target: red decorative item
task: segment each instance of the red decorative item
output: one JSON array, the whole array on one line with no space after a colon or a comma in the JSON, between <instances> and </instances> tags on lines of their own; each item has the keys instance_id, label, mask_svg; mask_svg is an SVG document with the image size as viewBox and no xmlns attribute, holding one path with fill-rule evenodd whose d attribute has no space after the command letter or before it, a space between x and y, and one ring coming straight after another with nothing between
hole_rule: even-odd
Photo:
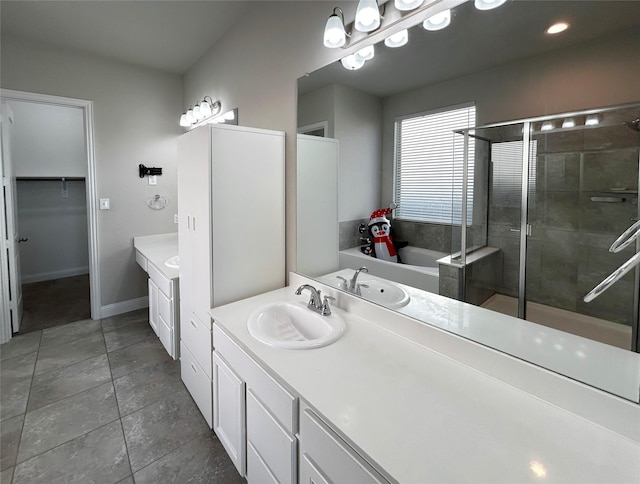
<instances>
[{"instance_id":1,"label":"red decorative item","mask_svg":"<svg viewBox=\"0 0 640 484\"><path fill-rule=\"evenodd\" d=\"M391 204L391 208L378 209L372 213L368 224L371 243L366 246L361 248L361 251L367 255L391 262L401 262L397 250L396 245L393 240L391 232L391 223L386 216L392 212L394 208L396 208L395 204ZM405 242L402 246L408 245Z\"/></svg>"}]
</instances>

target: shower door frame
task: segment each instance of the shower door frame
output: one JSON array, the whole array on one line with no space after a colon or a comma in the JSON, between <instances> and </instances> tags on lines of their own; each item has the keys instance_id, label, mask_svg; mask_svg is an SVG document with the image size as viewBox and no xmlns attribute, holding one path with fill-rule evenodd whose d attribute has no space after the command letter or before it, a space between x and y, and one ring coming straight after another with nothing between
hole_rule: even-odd
<instances>
[{"instance_id":1,"label":"shower door frame","mask_svg":"<svg viewBox=\"0 0 640 484\"><path fill-rule=\"evenodd\" d=\"M531 160L531 151L530 147L533 122L537 123L565 118L596 114L621 109L639 106L638 102L610 107L578 111L531 118L501 123L497 123L455 131L464 136L464 145L463 174L467 175L468 164L467 151L470 136L477 137L469 133L477 129L484 128L495 128L505 126L523 124L523 138L521 186L520 229L513 229L520 232L519 245L518 300L518 318L526 320L527 305L526 292L526 270L528 238L531 234L530 230L528 209L529 205L529 193L530 165L537 160ZM634 269L634 294L631 342L631 351L640 352L640 265ZM467 252L466 241L467 222L464 216L461 221L461 241L460 262L464 270ZM463 183L463 211L466 205L466 184ZM460 295L463 296L466 290L464 281L460 280ZM639 149L638 164L638 182L640 187L640 151ZM640 237L635 244L636 252L640 252ZM636 217L640 219L640 203L637 203Z\"/></svg>"}]
</instances>

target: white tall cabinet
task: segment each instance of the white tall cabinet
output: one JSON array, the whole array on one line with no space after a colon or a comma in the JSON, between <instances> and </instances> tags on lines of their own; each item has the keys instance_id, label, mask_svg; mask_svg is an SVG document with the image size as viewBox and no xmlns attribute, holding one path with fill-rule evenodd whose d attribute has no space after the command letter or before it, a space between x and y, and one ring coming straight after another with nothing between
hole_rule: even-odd
<instances>
[{"instance_id":1,"label":"white tall cabinet","mask_svg":"<svg viewBox=\"0 0 640 484\"><path fill-rule=\"evenodd\" d=\"M213 422L212 382L213 378L211 322L208 313L210 308L283 287L285 283L285 266L284 133L236 126L215 125L197 128L181 135L178 145L178 201L180 274L181 368L182 378L210 426Z\"/></svg>"}]
</instances>

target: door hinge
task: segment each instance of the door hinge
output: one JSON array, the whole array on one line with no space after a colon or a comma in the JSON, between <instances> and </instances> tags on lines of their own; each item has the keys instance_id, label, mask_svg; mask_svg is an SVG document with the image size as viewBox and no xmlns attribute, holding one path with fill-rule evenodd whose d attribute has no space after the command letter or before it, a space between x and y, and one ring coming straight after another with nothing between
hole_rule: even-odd
<instances>
[{"instance_id":1,"label":"door hinge","mask_svg":"<svg viewBox=\"0 0 640 484\"><path fill-rule=\"evenodd\" d=\"M8 186L9 184L9 180L8 178L3 176L2 179L2 186Z\"/></svg>"}]
</instances>

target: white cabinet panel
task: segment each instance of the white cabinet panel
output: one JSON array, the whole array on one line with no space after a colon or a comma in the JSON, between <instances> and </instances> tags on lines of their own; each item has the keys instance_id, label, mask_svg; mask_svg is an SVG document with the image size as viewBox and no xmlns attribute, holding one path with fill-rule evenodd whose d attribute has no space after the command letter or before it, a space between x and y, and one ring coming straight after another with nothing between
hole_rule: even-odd
<instances>
[{"instance_id":1,"label":"white cabinet panel","mask_svg":"<svg viewBox=\"0 0 640 484\"><path fill-rule=\"evenodd\" d=\"M156 334L157 336L158 332L157 322L158 316L158 288L156 284L150 279L148 279L149 305L149 321L150 325Z\"/></svg>"},{"instance_id":2,"label":"white cabinet panel","mask_svg":"<svg viewBox=\"0 0 640 484\"><path fill-rule=\"evenodd\" d=\"M165 293L169 298L173 298L172 284L170 279L163 275L159 269L157 269L155 265L149 262L148 267L149 278L150 277L161 291Z\"/></svg>"},{"instance_id":3,"label":"white cabinet panel","mask_svg":"<svg viewBox=\"0 0 640 484\"><path fill-rule=\"evenodd\" d=\"M258 454L271 472L281 484L294 483L296 479L296 459L297 441L282 428L270 413L258 400L249 387L246 396L247 441L252 444Z\"/></svg>"},{"instance_id":4,"label":"white cabinet panel","mask_svg":"<svg viewBox=\"0 0 640 484\"><path fill-rule=\"evenodd\" d=\"M136 251L136 261L145 272L148 272L148 259L137 250Z\"/></svg>"},{"instance_id":5,"label":"white cabinet panel","mask_svg":"<svg viewBox=\"0 0 640 484\"><path fill-rule=\"evenodd\" d=\"M299 435L301 455L305 456L315 463L316 470L332 482L351 482L361 484L379 484L388 482L376 471L332 430L309 409L305 407L300 416L300 431ZM309 482L305 478L304 482Z\"/></svg>"},{"instance_id":6,"label":"white cabinet panel","mask_svg":"<svg viewBox=\"0 0 640 484\"><path fill-rule=\"evenodd\" d=\"M266 464L259 455L251 443L247 443L247 478L248 484L280 484L276 478L271 472Z\"/></svg>"},{"instance_id":7,"label":"white cabinet panel","mask_svg":"<svg viewBox=\"0 0 640 484\"><path fill-rule=\"evenodd\" d=\"M247 385L258 398L262 402L266 405L284 429L293 435L297 430L296 419L297 409L297 398L292 395L279 384L238 346L214 323L213 328L213 337L215 349L229 364L247 384Z\"/></svg>"},{"instance_id":8,"label":"white cabinet panel","mask_svg":"<svg viewBox=\"0 0 640 484\"><path fill-rule=\"evenodd\" d=\"M212 399L212 384L210 379L185 345L181 342L180 356L181 366L181 378L199 408L210 428L212 428L213 422Z\"/></svg>"},{"instance_id":9,"label":"white cabinet panel","mask_svg":"<svg viewBox=\"0 0 640 484\"><path fill-rule=\"evenodd\" d=\"M212 378L212 352L211 331L199 318L192 313L188 320L181 320L181 337L182 341L190 350L193 355L210 379Z\"/></svg>"},{"instance_id":10,"label":"white cabinet panel","mask_svg":"<svg viewBox=\"0 0 640 484\"><path fill-rule=\"evenodd\" d=\"M329 480L317 469L310 459L311 457L301 452L299 466L300 466L299 483L302 484L331 484Z\"/></svg>"},{"instance_id":11,"label":"white cabinet panel","mask_svg":"<svg viewBox=\"0 0 640 484\"><path fill-rule=\"evenodd\" d=\"M213 397L214 425L213 429L225 448L232 461L241 475L245 475L246 450L245 401L245 384L224 362L221 357L214 354L213 364L214 372L214 392Z\"/></svg>"},{"instance_id":12,"label":"white cabinet panel","mask_svg":"<svg viewBox=\"0 0 640 484\"><path fill-rule=\"evenodd\" d=\"M158 332L158 336L160 340L167 352L172 358L175 356L173 330L166 324L161 317L159 317L157 325Z\"/></svg>"}]
</instances>

